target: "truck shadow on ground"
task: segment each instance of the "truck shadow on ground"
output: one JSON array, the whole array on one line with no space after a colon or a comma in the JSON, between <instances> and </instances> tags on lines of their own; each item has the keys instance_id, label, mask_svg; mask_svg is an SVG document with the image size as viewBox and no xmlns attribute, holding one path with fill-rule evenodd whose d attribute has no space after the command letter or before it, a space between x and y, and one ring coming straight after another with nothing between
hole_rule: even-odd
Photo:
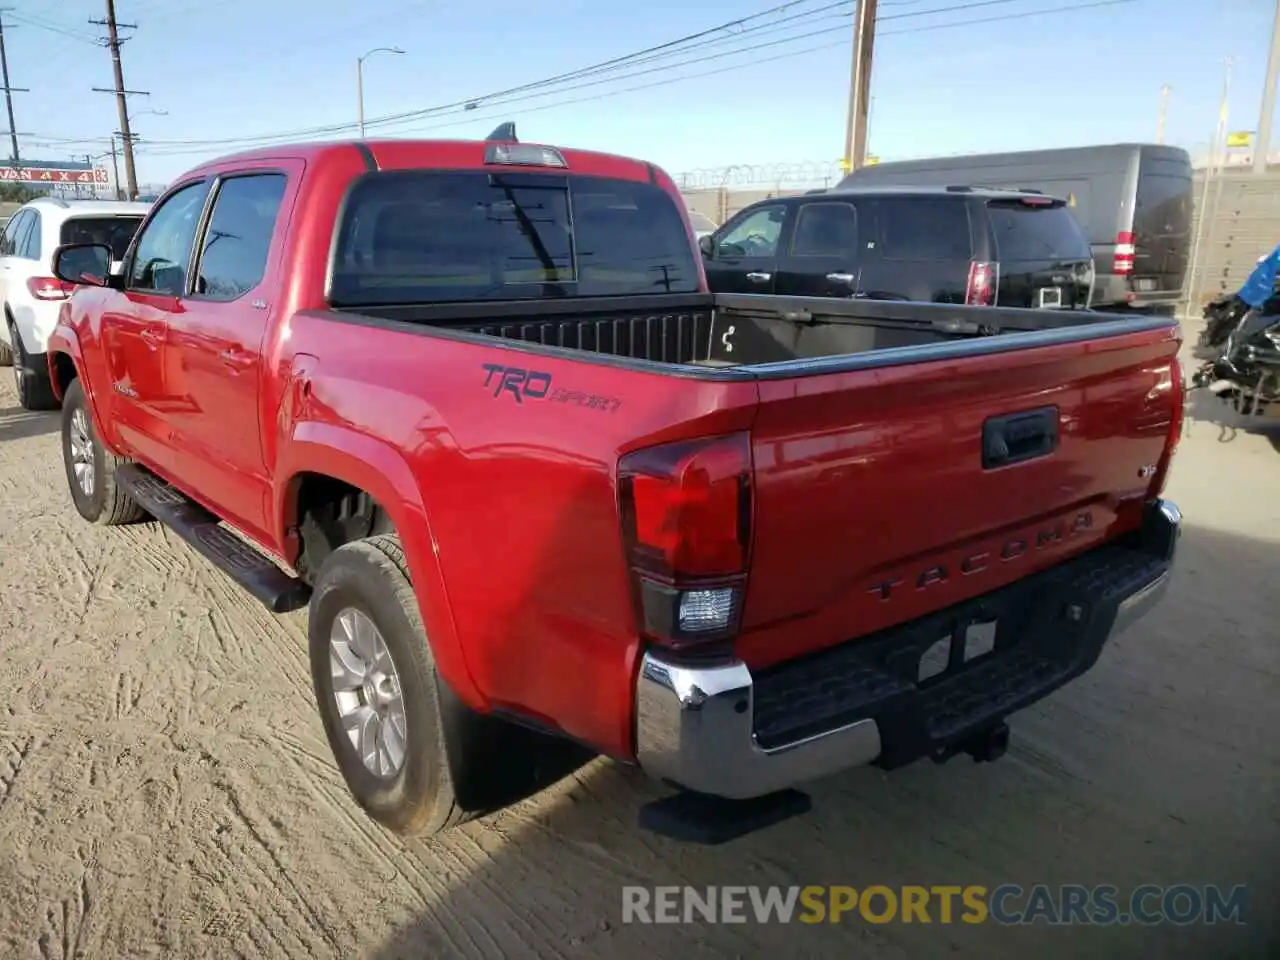
<instances>
[{"instance_id":1,"label":"truck shadow on ground","mask_svg":"<svg viewBox=\"0 0 1280 960\"><path fill-rule=\"evenodd\" d=\"M29 411L19 406L0 410L0 443L46 435L58 431L60 423L60 415L57 411L47 412L37 412Z\"/></svg>"},{"instance_id":2,"label":"truck shadow on ground","mask_svg":"<svg viewBox=\"0 0 1280 960\"><path fill-rule=\"evenodd\" d=\"M1014 716L1011 752L997 764L921 762L888 774L869 767L813 784L814 812L721 847L684 846L635 829L636 810L666 790L632 769L601 759L575 770L540 796L442 837L406 843L405 852L438 877L442 864L454 865L448 889L384 944L367 946L375 959L472 956L585 957L853 956L866 957L985 956L1275 956L1280 943L1280 921L1264 907L1280 898L1280 826L1274 806L1280 708L1274 685L1280 662L1273 624L1274 572L1280 568L1280 544L1193 526L1186 531L1174 584L1164 604L1130 632L1112 640L1095 669L1043 702ZM1144 883L1249 886L1249 925L1076 926L968 924L941 922L939 907L931 907L932 923L870 923L855 912L838 923L623 924L623 885L888 885L982 884L990 889L1003 884L1114 884L1124 893ZM459 850L475 868L458 878Z\"/></svg>"},{"instance_id":3,"label":"truck shadow on ground","mask_svg":"<svg viewBox=\"0 0 1280 960\"><path fill-rule=\"evenodd\" d=\"M1234 442L1243 433L1263 436L1280 452L1280 413L1269 413L1252 415L1238 411L1228 402L1216 397L1204 388L1189 391L1187 397L1185 433L1189 434L1202 424L1218 429L1218 443Z\"/></svg>"}]
</instances>

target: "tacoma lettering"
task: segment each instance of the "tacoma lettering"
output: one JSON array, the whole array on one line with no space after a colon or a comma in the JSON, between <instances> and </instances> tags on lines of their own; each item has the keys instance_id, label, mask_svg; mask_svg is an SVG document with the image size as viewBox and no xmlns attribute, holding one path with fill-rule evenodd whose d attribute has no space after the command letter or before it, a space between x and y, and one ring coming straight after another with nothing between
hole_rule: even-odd
<instances>
[{"instance_id":1,"label":"tacoma lettering","mask_svg":"<svg viewBox=\"0 0 1280 960\"><path fill-rule=\"evenodd\" d=\"M1093 517L1089 511L1078 513L1071 521L1063 521L1036 532L1035 536L1021 536L1009 539L1000 546L997 555L1001 563L1013 562L1030 553L1058 543L1093 527ZM936 563L924 568L912 577L917 593L950 580L953 568L962 576L969 576L989 568L992 551L981 551L965 556L954 563ZM903 577L892 577L873 583L869 588L869 592L886 601L893 597L895 588L907 582Z\"/></svg>"}]
</instances>

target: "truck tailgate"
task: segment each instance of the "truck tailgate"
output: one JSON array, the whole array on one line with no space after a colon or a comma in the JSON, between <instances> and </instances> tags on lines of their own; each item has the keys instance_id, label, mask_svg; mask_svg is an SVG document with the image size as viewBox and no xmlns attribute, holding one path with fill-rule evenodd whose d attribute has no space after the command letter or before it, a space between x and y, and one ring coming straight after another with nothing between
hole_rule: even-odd
<instances>
[{"instance_id":1,"label":"truck tailgate","mask_svg":"<svg viewBox=\"0 0 1280 960\"><path fill-rule=\"evenodd\" d=\"M1181 390L1175 326L1067 343L910 364L760 381L760 404L752 431L756 490L753 554L738 653L749 666L760 667L852 639L991 591L1134 529L1157 476L1174 417L1175 390Z\"/></svg>"}]
</instances>

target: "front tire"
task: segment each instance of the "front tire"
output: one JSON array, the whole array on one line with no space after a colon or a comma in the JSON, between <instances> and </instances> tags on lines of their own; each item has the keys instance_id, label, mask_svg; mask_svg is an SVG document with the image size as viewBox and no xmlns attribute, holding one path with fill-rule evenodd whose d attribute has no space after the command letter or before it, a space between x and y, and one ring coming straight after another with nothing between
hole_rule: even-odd
<instances>
[{"instance_id":1,"label":"front tire","mask_svg":"<svg viewBox=\"0 0 1280 960\"><path fill-rule=\"evenodd\" d=\"M397 536L380 535L342 545L326 558L316 581L309 608L309 645L314 690L328 741L348 788L367 814L397 835L434 834L462 822L479 812L464 810L455 793L441 695L448 692L437 673L400 544Z\"/></svg>"},{"instance_id":2,"label":"front tire","mask_svg":"<svg viewBox=\"0 0 1280 960\"><path fill-rule=\"evenodd\" d=\"M135 522L145 516L145 511L116 484L116 470L129 461L106 450L99 438L79 379L74 379L67 389L62 408L61 436L65 470L73 502L78 513L86 520L106 526Z\"/></svg>"}]
</instances>

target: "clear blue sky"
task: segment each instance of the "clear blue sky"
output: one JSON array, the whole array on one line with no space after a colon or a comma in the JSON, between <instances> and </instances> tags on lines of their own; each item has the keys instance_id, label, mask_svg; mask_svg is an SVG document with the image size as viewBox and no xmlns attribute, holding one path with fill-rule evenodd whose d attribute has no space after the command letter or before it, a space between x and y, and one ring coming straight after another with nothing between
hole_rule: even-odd
<instances>
[{"instance_id":1,"label":"clear blue sky","mask_svg":"<svg viewBox=\"0 0 1280 960\"><path fill-rule=\"evenodd\" d=\"M378 55L365 62L365 105L370 118L460 101L596 63L766 9L779 0L646 0L563 0L542 4L504 0L117 0L120 19L140 24L123 50L126 85L153 94L133 99L141 181L163 183L202 159L229 152L231 146L163 143L263 135L355 120L355 57L373 47L398 44L405 55ZM1255 129L1275 0L1136 0L1107 7L946 29L920 29L948 23L1067 7L1071 0L883 0L874 71L871 152L886 158L1155 138L1161 86L1169 83L1168 140L1202 150L1214 132L1226 55L1235 57L1230 127ZM649 158L673 172L727 165L836 160L842 153L850 55L849 17L837 10L688 53L685 60L820 30L821 35L682 67L678 58L630 67L631 80L602 74L594 86L433 118L387 128L387 135L483 137L500 119L516 119L522 138L605 150ZM113 85L109 53L91 41L103 32L86 21L103 16L105 0L9 0L6 31L12 86L32 89L14 97L26 157L54 159L107 149L105 139L117 126L114 98L89 90ZM613 96L620 89L714 70L724 72ZM799 14L829 0L810 0L793 8ZM925 11L968 5L969 9L925 15ZM559 100L588 100L549 108Z\"/></svg>"}]
</instances>

